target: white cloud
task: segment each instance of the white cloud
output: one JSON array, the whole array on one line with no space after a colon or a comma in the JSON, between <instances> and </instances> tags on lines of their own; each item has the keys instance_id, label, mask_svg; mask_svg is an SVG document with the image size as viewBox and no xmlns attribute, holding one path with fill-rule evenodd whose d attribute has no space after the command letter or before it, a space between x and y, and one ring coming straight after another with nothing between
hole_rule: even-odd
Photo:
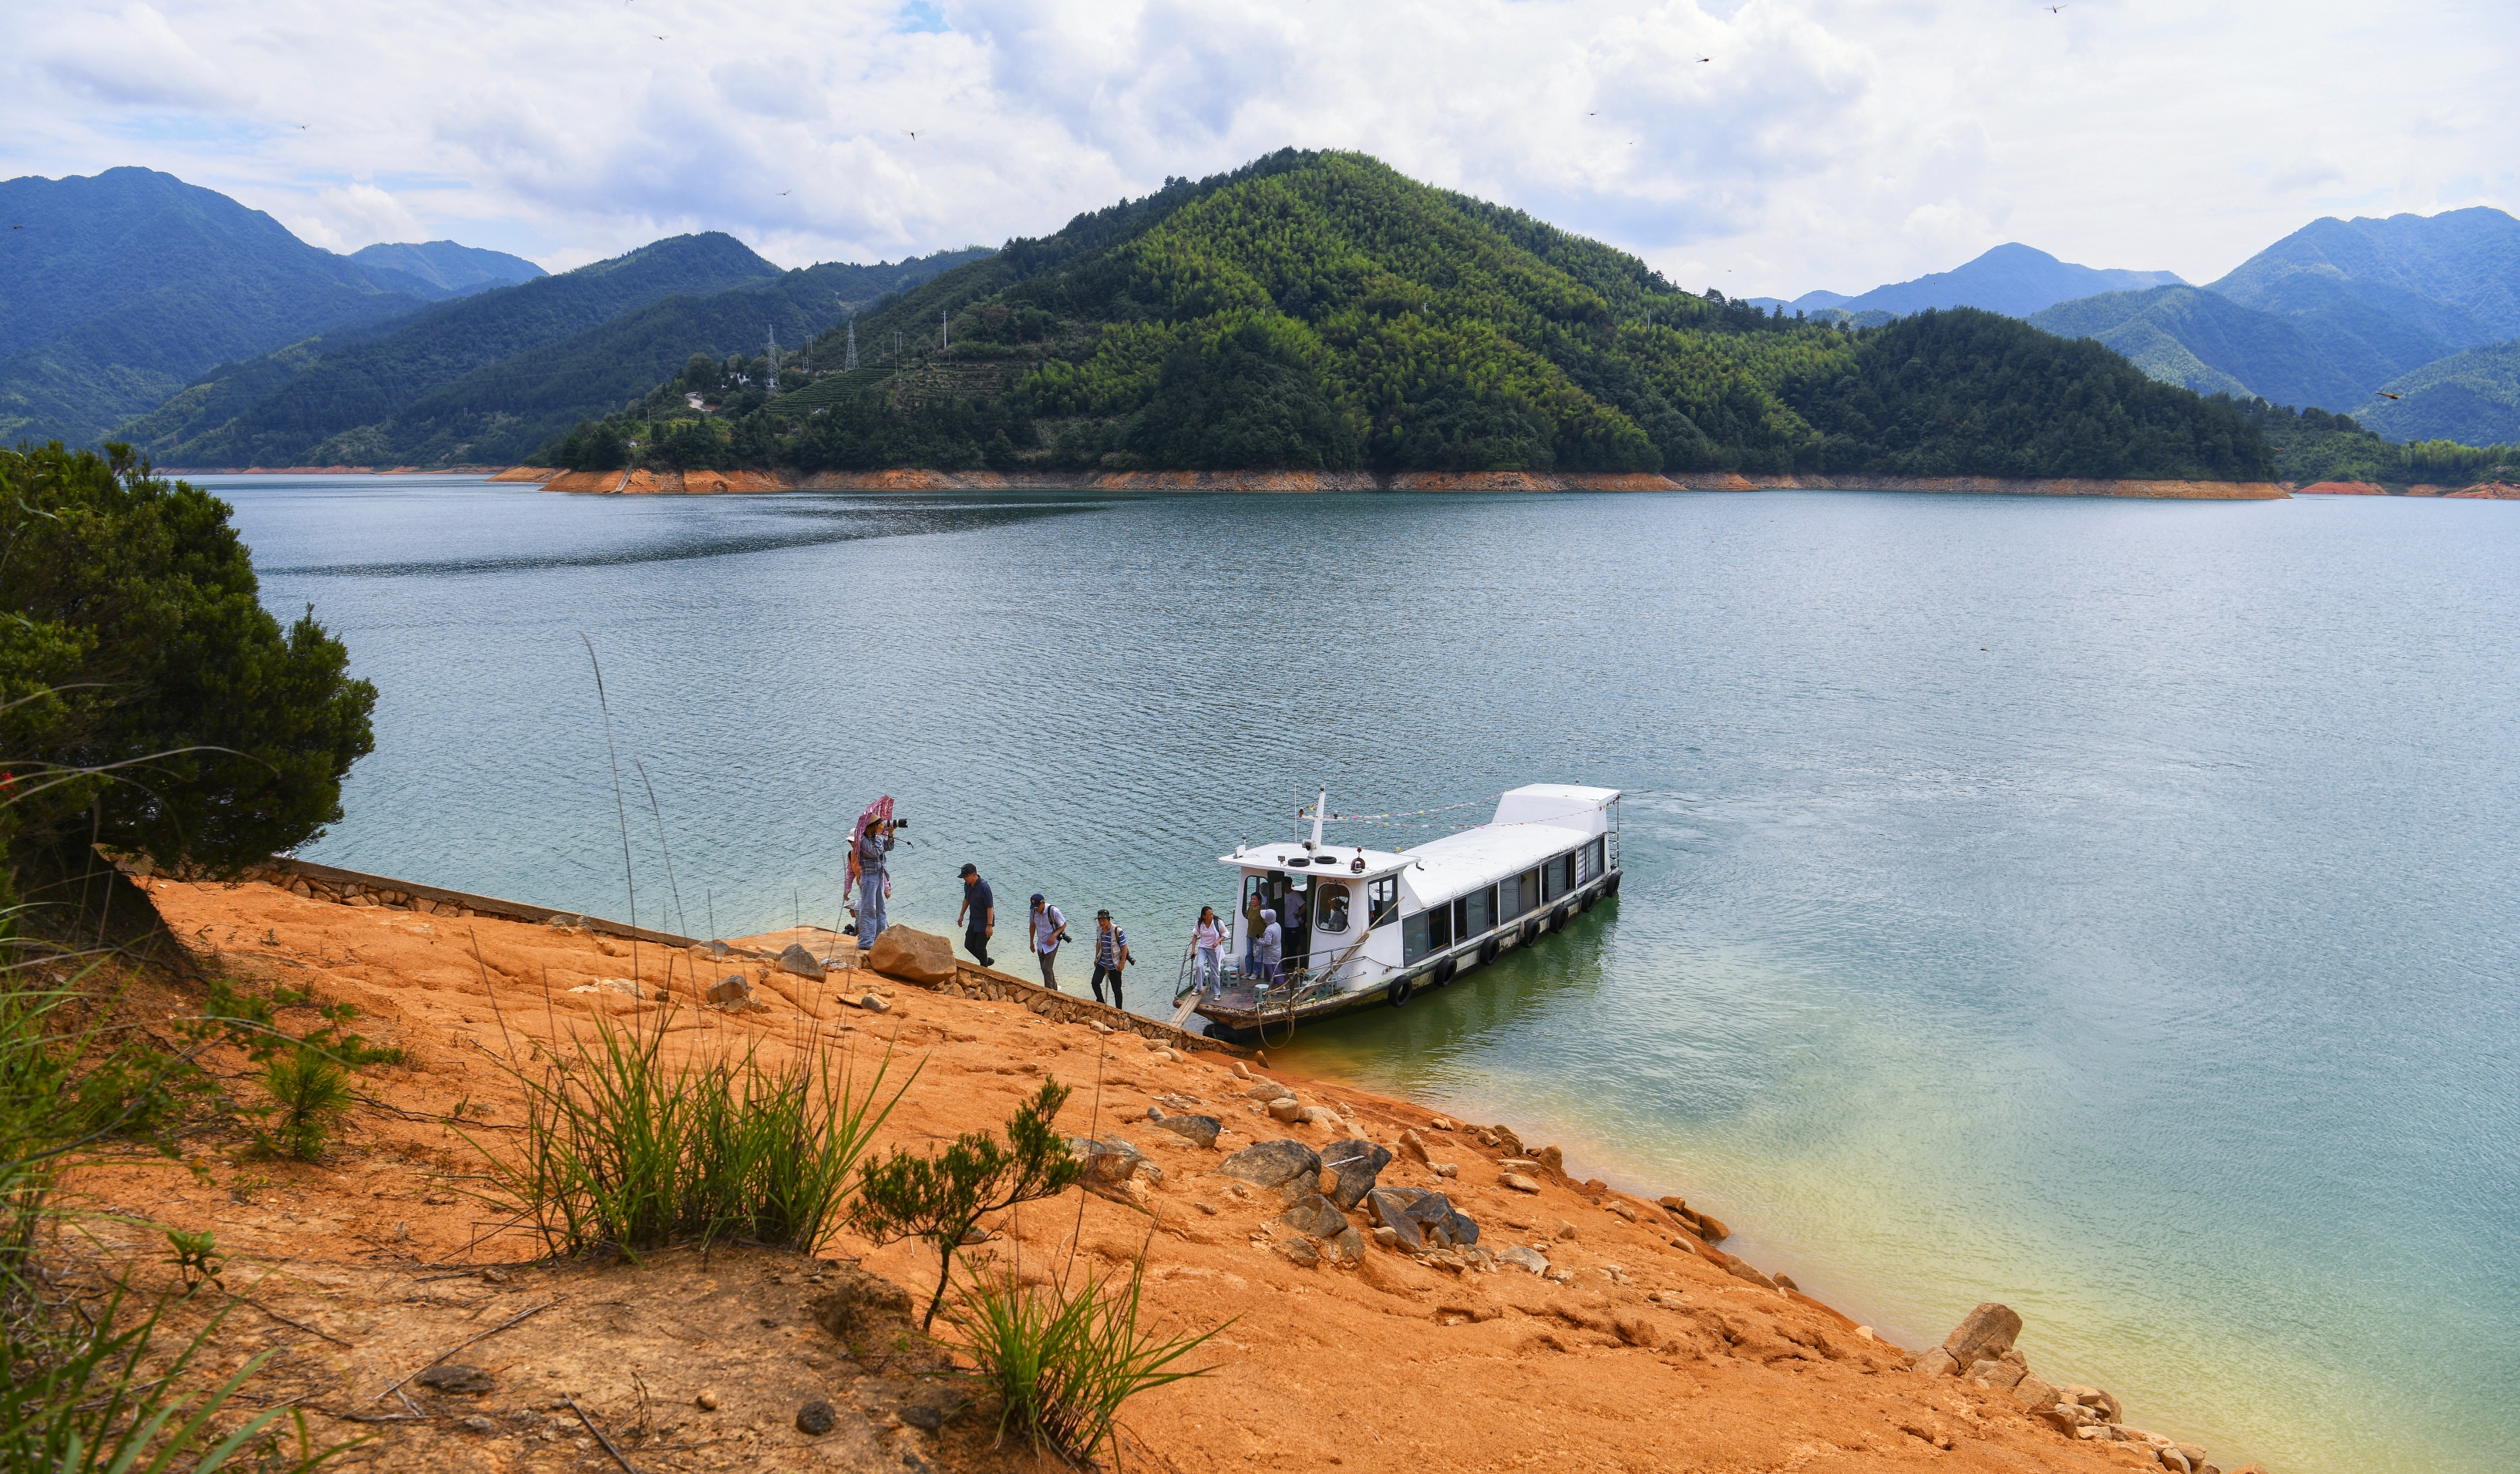
<instances>
[{"instance_id":1,"label":"white cloud","mask_svg":"<svg viewBox=\"0 0 2520 1474\"><path fill-rule=\"evenodd\" d=\"M2206 281L2318 213L2520 204L2520 162L2495 106L2520 25L2507 7L2078 0L2059 16L2029 0L1767 0L1605 4L1559 0L1389 0L1382 4L1158 0L765 0L731 9L685 0L568 0L533 7L475 0L158 0L158 5L67 9L35 22L0 66L0 166L54 175L141 162L230 193L326 242L449 236L568 267L681 230L726 229L782 261L875 259L1055 230L1073 214L1290 145L1363 149L1426 181L1493 199L1636 250L1681 283L1745 292L1854 290L1951 266L2008 238L2098 266L2165 267Z\"/></svg>"}]
</instances>

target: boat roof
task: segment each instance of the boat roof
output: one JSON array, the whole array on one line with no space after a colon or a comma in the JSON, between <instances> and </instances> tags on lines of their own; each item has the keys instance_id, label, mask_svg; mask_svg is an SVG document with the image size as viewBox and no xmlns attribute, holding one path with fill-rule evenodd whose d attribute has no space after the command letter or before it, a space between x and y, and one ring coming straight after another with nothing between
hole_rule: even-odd
<instances>
[{"instance_id":1,"label":"boat roof","mask_svg":"<svg viewBox=\"0 0 2520 1474\"><path fill-rule=\"evenodd\" d=\"M1408 887L1421 896L1449 897L1536 866L1595 831L1593 816L1621 797L1619 789L1569 784L1526 784L1501 795L1494 822L1397 852L1327 842L1319 852L1308 852L1302 842L1247 844L1219 862L1243 869L1371 879L1404 870L1415 871ZM1366 862L1361 872L1353 865L1360 857Z\"/></svg>"}]
</instances>

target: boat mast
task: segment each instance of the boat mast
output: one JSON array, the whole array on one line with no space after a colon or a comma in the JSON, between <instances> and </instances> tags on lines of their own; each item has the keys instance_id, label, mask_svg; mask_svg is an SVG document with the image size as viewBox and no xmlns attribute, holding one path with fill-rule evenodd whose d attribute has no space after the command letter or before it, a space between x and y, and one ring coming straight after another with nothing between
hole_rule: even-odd
<instances>
[{"instance_id":1,"label":"boat mast","mask_svg":"<svg viewBox=\"0 0 2520 1474\"><path fill-rule=\"evenodd\" d=\"M1325 787L1319 791L1313 814L1313 824L1311 837L1306 843L1307 850L1317 851L1321 848L1323 840L1323 829L1327 806L1327 792Z\"/></svg>"}]
</instances>

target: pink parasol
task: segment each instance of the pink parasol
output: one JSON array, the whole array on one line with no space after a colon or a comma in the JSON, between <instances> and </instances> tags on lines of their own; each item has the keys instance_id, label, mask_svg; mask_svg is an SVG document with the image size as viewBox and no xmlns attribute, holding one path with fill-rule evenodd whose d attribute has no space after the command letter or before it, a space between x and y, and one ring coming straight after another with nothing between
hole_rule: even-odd
<instances>
[{"instance_id":1,"label":"pink parasol","mask_svg":"<svg viewBox=\"0 0 2520 1474\"><path fill-rule=\"evenodd\" d=\"M893 799L887 794L871 803L859 817L853 828L847 862L847 883L853 888L860 882L862 868L859 853L859 843L870 826L877 823L890 823L893 811ZM885 880L885 895L889 895L889 877L887 873Z\"/></svg>"}]
</instances>

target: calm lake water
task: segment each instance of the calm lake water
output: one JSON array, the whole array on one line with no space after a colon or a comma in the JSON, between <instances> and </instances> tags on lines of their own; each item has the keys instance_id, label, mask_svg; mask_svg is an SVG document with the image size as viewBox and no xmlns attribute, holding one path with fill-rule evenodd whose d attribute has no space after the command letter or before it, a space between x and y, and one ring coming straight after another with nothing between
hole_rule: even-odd
<instances>
[{"instance_id":1,"label":"calm lake water","mask_svg":"<svg viewBox=\"0 0 2520 1474\"><path fill-rule=\"evenodd\" d=\"M601 658L625 782L641 922L720 936L837 916L847 826L877 792L910 818L894 916L945 931L967 858L994 880L1009 953L1036 888L1082 916L1108 905L1140 946L1151 1007L1197 905L1233 894L1217 857L1241 837L1285 836L1317 784L1352 813L1477 803L1529 780L1625 788L1625 894L1550 944L1396 1009L1306 1033L1282 1055L1565 1144L1570 1168L1704 1205L1736 1228L1735 1249L1911 1346L1928 1346L1981 1299L2012 1304L2042 1374L2110 1387L2136 1422L2292 1473L2520 1468L2520 506L2389 500L2184 505L1825 492L1744 495L574 498L456 478L210 478L236 508L276 613L312 602L379 690L378 751L351 775L345 821L309 858L615 917L629 915L619 820L584 635ZM1408 844L1481 816L1475 806L1405 827L1333 826L1333 836Z\"/></svg>"}]
</instances>

